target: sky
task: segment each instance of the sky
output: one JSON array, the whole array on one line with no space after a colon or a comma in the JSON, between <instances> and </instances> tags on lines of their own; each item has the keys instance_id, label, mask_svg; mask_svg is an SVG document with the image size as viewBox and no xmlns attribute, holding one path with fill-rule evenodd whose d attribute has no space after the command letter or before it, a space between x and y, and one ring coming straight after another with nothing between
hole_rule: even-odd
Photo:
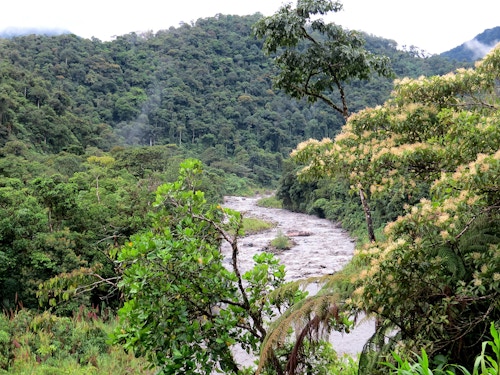
<instances>
[{"instance_id":1,"label":"sky","mask_svg":"<svg viewBox=\"0 0 500 375\"><path fill-rule=\"evenodd\" d=\"M131 32L156 31L178 26L182 22L189 23L198 19L223 14L249 15L259 12L265 15L273 15L285 1L278 0L90 0L3 0L0 13L0 31L12 27L41 27L67 30L82 37L88 38L95 37L103 41L112 40L114 36L126 34ZM472 39L486 29L500 26L500 1L493 0L341 0L344 10L329 16L328 20L352 30L360 30L379 37L395 40L399 46L415 46L432 54L444 52Z\"/></svg>"}]
</instances>

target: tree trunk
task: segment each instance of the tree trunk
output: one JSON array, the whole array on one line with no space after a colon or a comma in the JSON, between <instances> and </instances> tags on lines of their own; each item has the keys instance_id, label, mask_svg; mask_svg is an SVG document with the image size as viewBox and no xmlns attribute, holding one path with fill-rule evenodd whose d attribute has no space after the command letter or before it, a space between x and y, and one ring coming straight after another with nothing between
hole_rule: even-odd
<instances>
[{"instance_id":1,"label":"tree trunk","mask_svg":"<svg viewBox=\"0 0 500 375\"><path fill-rule=\"evenodd\" d=\"M361 201L365 216L367 227L368 235L370 242L375 242L376 240L374 232L370 208L366 199L366 196L362 187L359 187L359 193Z\"/></svg>"}]
</instances>

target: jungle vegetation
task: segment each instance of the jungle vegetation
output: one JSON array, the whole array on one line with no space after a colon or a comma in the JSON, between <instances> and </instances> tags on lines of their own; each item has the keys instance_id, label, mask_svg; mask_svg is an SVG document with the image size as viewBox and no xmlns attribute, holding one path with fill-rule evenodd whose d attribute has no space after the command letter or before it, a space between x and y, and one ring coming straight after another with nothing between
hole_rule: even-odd
<instances>
[{"instance_id":1,"label":"jungle vegetation","mask_svg":"<svg viewBox=\"0 0 500 375\"><path fill-rule=\"evenodd\" d=\"M498 114L498 48L474 68L436 56L423 56L416 47L400 51L394 41L309 21L310 15L341 10L338 2L310 0L285 8L273 17L220 15L154 33L128 34L107 42L70 35L50 36L31 35L0 40L0 303L5 314L0 321L0 368L10 373L27 373L35 367L39 373L114 373L150 371L169 373L210 373L214 368L229 373L253 372L239 367L229 349L236 344L261 357L260 370L268 375L315 370L319 375L347 367L324 340L307 340L317 327L348 331L353 314L363 311L378 318L380 328L361 359L359 371L379 371L380 361L391 361L391 350L410 358L423 347L432 359L441 354L454 363L470 367L488 333L489 323L499 321L498 156L499 135ZM247 194L258 188L276 188L285 208L317 214L342 223L360 242L358 253L345 271L327 280L318 298L307 297L299 285L284 283L285 269L268 253L256 258L254 270L240 275L237 260L237 237L243 235L242 215L219 207L224 194ZM340 42L334 48L347 47L344 76L318 78L313 86L301 86L315 55L328 59L329 37ZM234 251L230 270L223 266L219 244L226 240ZM297 26L290 35L274 34L277 19ZM303 334L297 343L289 333L292 321ZM365 224L364 199L371 214L372 235ZM302 58L299 72L283 69ZM389 331L397 334L384 346L380 339ZM135 359L111 343L121 344L140 358ZM349 60L351 52L359 52L364 60ZM306 54L281 54L286 47ZM326 45L307 56L309 46Z\"/></svg>"}]
</instances>

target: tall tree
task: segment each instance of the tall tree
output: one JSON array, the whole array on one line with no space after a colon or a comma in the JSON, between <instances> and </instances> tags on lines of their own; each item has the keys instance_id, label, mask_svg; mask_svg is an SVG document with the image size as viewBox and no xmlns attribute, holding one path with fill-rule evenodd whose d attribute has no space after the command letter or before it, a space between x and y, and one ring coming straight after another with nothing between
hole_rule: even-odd
<instances>
[{"instance_id":1,"label":"tall tree","mask_svg":"<svg viewBox=\"0 0 500 375\"><path fill-rule=\"evenodd\" d=\"M290 4L285 5L274 15L258 21L254 27L254 31L257 36L264 39L264 51L269 54L277 54L275 61L279 71L274 80L276 86L297 99L306 98L311 102L322 101L341 115L346 122L350 114L345 88L348 83L356 79L367 80L374 73L384 76L392 76L388 58L374 55L365 49L364 40L359 32L344 29L340 26L333 23L327 23L317 16L342 11L342 4L336 1L326 0L298 0L295 8ZM368 200L365 190L360 184L358 191L365 214L370 241L375 241L375 237Z\"/></svg>"},{"instance_id":2,"label":"tall tree","mask_svg":"<svg viewBox=\"0 0 500 375\"><path fill-rule=\"evenodd\" d=\"M272 16L261 19L254 25L254 31L257 37L264 38L264 51L268 54L276 54L275 62L279 69L279 73L275 78L275 85L297 99L305 97L311 102L320 100L341 114L345 121L349 116L349 108L345 90L346 84L356 79L367 80L374 72L384 76L391 76L388 58L374 55L365 49L364 40L359 32L345 29L333 23L327 23L316 16L342 11L342 4L336 1L326 0L298 0L295 9L290 3L283 6Z\"/></svg>"}]
</instances>

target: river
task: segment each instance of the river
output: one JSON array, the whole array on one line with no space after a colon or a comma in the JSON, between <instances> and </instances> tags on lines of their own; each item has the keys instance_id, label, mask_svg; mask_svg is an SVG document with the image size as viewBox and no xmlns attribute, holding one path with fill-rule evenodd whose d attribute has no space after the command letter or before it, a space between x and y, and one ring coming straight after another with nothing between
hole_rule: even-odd
<instances>
[{"instance_id":1,"label":"river","mask_svg":"<svg viewBox=\"0 0 500 375\"><path fill-rule=\"evenodd\" d=\"M255 234L249 235L239 239L240 263L242 272L251 268L253 263L252 257L257 253L268 250L270 241L278 235L280 231L294 240L295 244L290 250L278 252L277 256L286 268L286 279L290 281L315 276L320 276L330 274L340 270L352 257L355 245L354 240L338 225L328 220L305 214L297 213L282 209L259 207L257 203L261 196L247 197L231 197L225 197L224 206L240 212L246 217L253 217L276 223L272 229ZM374 324L372 320L359 324L350 334L344 335L333 333L331 339L334 348L340 354L346 354L355 355L361 351L364 344L374 332ZM229 254L230 250L223 247L222 251Z\"/></svg>"}]
</instances>

